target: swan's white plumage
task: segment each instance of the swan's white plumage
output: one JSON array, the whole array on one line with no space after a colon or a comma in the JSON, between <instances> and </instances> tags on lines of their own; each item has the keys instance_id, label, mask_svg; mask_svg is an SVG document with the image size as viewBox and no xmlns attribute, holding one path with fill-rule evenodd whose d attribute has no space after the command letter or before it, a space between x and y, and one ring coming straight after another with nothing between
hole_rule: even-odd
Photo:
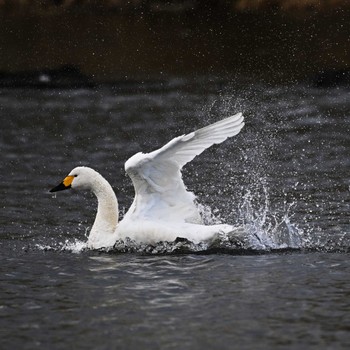
<instances>
[{"instance_id":1,"label":"swan's white plumage","mask_svg":"<svg viewBox=\"0 0 350 350\"><path fill-rule=\"evenodd\" d=\"M71 188L89 188L95 193L98 199L98 212L88 240L88 246L92 248L111 247L117 239L129 237L139 242L150 243L165 240L171 241L180 236L198 242L212 237L215 233L233 231L233 227L229 225L218 225L206 226L202 224L200 214L194 201L195 197L193 193L187 191L182 179L181 172L182 167L213 144L218 144L233 136L237 135L244 125L242 113L235 115L190 133L175 138L159 149L147 154L138 153L131 157L125 164L125 170L132 180L135 190L135 198L129 210L115 229L111 229L118 220L118 214L111 215L112 208L117 208L117 202L113 191L107 181L100 175L90 168L80 167L73 169L69 176L76 176L71 184ZM110 224L104 220L110 216Z\"/></svg>"},{"instance_id":2,"label":"swan's white plumage","mask_svg":"<svg viewBox=\"0 0 350 350\"><path fill-rule=\"evenodd\" d=\"M182 179L181 172L182 167L196 156L200 154L207 148L215 144L221 143L229 137L233 136L239 133L244 124L242 113L238 114L198 130L189 134L180 136L175 138L159 149L147 154L138 153L129 159L125 165L125 169L132 180L135 188L135 198L132 206L127 214L126 218L130 220L134 219L151 218L159 220L200 223L200 216L197 207L194 202L195 197L192 193L187 191Z\"/></svg>"}]
</instances>

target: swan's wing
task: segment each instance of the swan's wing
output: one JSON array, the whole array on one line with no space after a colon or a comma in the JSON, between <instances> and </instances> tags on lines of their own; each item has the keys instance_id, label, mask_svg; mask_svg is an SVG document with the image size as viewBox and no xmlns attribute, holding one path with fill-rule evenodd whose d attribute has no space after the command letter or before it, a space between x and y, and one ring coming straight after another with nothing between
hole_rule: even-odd
<instances>
[{"instance_id":1,"label":"swan's wing","mask_svg":"<svg viewBox=\"0 0 350 350\"><path fill-rule=\"evenodd\" d=\"M196 156L200 154L206 149L214 144L218 144L230 137L237 135L244 125L242 113L239 113L235 115L188 134L177 137L172 140L161 148L148 154L138 153L129 159L125 165L125 169L132 180L135 188L135 199L127 215L142 218L146 218L181 221L192 222L197 222L200 220L198 210L194 202L195 197L192 193L187 191L182 179L181 172L182 167Z\"/></svg>"}]
</instances>

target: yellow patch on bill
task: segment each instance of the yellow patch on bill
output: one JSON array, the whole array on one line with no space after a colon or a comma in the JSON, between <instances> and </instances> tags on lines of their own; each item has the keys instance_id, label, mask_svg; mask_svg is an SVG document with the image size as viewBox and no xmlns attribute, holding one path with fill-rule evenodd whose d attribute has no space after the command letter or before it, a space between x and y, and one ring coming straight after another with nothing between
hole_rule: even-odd
<instances>
[{"instance_id":1,"label":"yellow patch on bill","mask_svg":"<svg viewBox=\"0 0 350 350\"><path fill-rule=\"evenodd\" d=\"M65 187L69 187L71 185L74 178L74 176L67 176L63 181L63 183Z\"/></svg>"}]
</instances>

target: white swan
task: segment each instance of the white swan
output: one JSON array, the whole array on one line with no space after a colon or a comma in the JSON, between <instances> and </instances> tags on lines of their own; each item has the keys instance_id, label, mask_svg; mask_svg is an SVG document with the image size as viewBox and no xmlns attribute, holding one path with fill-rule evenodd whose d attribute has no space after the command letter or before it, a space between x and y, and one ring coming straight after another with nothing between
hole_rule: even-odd
<instances>
[{"instance_id":1,"label":"white swan","mask_svg":"<svg viewBox=\"0 0 350 350\"><path fill-rule=\"evenodd\" d=\"M87 167L75 167L59 185L49 191L54 192L70 188L91 190L96 196L98 200L97 214L89 236L87 244L89 248L95 249L112 247L118 239L124 239L128 237L138 242L149 243L155 243L161 241L173 241L178 237L186 238L194 242L198 242L209 239L217 233L234 231L234 227L225 224L215 225L203 225L198 208L195 203L195 195L187 190L182 180L181 171L182 167L213 144L219 144L228 138L238 134L244 125L242 113L237 114L191 133L177 137L172 140L161 148L150 153L138 153L131 157L125 164L125 170L132 180L135 190L135 197L133 203L121 222L118 223L118 204L116 196L110 184L96 171Z\"/></svg>"}]
</instances>

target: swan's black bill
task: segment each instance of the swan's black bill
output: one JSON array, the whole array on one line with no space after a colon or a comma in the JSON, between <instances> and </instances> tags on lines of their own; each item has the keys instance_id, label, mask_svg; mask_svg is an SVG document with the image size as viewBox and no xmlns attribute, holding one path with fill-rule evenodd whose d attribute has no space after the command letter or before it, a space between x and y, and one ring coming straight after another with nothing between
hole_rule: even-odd
<instances>
[{"instance_id":1,"label":"swan's black bill","mask_svg":"<svg viewBox=\"0 0 350 350\"><path fill-rule=\"evenodd\" d=\"M76 176L71 175L68 175L59 185L51 189L50 192L55 192L65 190L71 188L71 185L75 177Z\"/></svg>"},{"instance_id":2,"label":"swan's black bill","mask_svg":"<svg viewBox=\"0 0 350 350\"><path fill-rule=\"evenodd\" d=\"M49 192L55 192L65 190L71 188L71 185L67 186L65 186L63 182L61 183L55 187L50 190Z\"/></svg>"}]
</instances>

